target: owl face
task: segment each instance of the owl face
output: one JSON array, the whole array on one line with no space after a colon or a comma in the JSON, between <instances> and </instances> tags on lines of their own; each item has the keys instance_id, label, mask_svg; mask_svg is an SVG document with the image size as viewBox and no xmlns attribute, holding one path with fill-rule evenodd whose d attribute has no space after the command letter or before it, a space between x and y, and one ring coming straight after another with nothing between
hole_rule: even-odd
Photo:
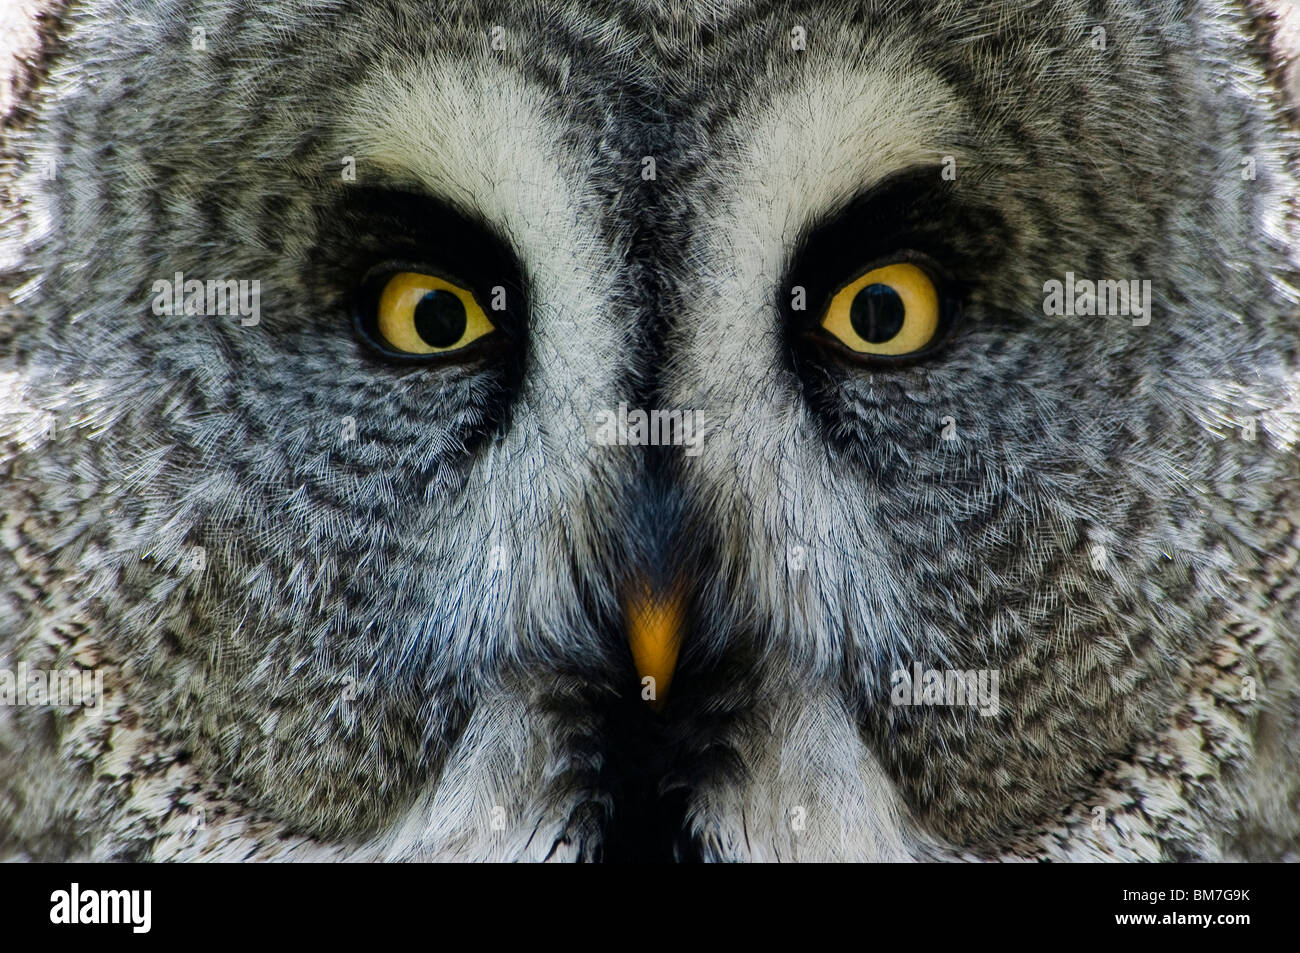
<instances>
[{"instance_id":1,"label":"owl face","mask_svg":"<svg viewBox=\"0 0 1300 953\"><path fill-rule=\"evenodd\" d=\"M98 4L77 14L20 148L25 160L4 335L5 511L0 658L107 670L107 715L88 725L25 709L0 717L17 795L34 803L38 770L70 807L15 812L0 836L25 853L50 829L78 829L96 857L677 858L717 859L1165 858L1269 854L1295 838L1294 752L1278 736L1297 716L1294 490L1295 352L1287 140L1244 12L1210 1L1194 10L989 3L636 5L354 4L156 14ZM202 834L181 833L196 807L206 812Z\"/></svg>"}]
</instances>

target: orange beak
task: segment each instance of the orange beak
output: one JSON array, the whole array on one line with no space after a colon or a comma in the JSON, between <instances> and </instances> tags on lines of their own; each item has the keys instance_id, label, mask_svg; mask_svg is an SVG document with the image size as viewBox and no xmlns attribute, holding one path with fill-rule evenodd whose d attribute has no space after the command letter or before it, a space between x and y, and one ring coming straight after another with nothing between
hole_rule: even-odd
<instances>
[{"instance_id":1,"label":"orange beak","mask_svg":"<svg viewBox=\"0 0 1300 953\"><path fill-rule=\"evenodd\" d=\"M669 689L679 654L684 629L686 598L682 586L677 586L667 592L654 592L646 582L634 587L625 601L625 616L632 655L642 686L642 696L656 712L660 709Z\"/></svg>"}]
</instances>

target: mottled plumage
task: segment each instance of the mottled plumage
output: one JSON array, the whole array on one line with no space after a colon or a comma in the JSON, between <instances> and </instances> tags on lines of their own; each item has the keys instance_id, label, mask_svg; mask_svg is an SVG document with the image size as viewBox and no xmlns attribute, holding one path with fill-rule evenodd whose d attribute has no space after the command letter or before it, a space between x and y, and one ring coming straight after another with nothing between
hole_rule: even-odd
<instances>
[{"instance_id":1,"label":"mottled plumage","mask_svg":"<svg viewBox=\"0 0 1300 953\"><path fill-rule=\"evenodd\" d=\"M25 859L243 858L540 859L675 856L711 859L1273 859L1295 856L1300 830L1299 352L1294 246L1295 155L1268 11L1227 2L750 3L137 2L74 2L52 29L7 133L0 335L0 667L99 668L108 688L104 714L0 705L0 852ZM473 222L507 250L494 267L523 319L501 355L417 367L383 361L358 341L349 307L368 270L401 249L454 257L466 241L438 225L449 214ZM948 273L963 316L943 351L910 366L861 367L806 347L792 293L901 250L924 253ZM646 710L623 630L625 594L641 579L687 581L686 643L662 712ZM260 320L152 313L153 283L175 275L261 281ZM601 445L596 419L619 405L696 409L709 424L702 449ZM1044 283L1066 276L1151 281L1151 320L1044 314ZM891 673L913 667L999 672L999 711L891 704Z\"/></svg>"}]
</instances>

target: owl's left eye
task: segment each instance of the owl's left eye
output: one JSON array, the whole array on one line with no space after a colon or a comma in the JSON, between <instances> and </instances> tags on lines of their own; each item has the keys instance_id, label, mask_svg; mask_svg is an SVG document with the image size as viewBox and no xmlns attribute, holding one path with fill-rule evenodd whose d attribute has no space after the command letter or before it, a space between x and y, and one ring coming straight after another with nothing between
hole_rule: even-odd
<instances>
[{"instance_id":1,"label":"owl's left eye","mask_svg":"<svg viewBox=\"0 0 1300 953\"><path fill-rule=\"evenodd\" d=\"M941 329L941 300L934 283L924 270L912 263L904 262L874 268L846 283L833 293L819 325L850 350L859 354L897 357L921 352L934 343Z\"/></svg>"},{"instance_id":2,"label":"owl's left eye","mask_svg":"<svg viewBox=\"0 0 1300 953\"><path fill-rule=\"evenodd\" d=\"M420 360L460 352L496 329L472 291L455 280L423 272L400 270L380 274L365 282L357 305L356 322L359 335L374 348L389 357Z\"/></svg>"}]
</instances>

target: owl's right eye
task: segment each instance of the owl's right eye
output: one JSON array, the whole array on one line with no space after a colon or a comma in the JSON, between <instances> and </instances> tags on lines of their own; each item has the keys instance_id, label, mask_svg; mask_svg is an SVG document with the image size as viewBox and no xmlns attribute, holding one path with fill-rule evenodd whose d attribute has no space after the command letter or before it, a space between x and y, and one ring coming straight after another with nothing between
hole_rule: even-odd
<instances>
[{"instance_id":1,"label":"owl's right eye","mask_svg":"<svg viewBox=\"0 0 1300 953\"><path fill-rule=\"evenodd\" d=\"M914 264L903 262L872 269L834 292L820 326L851 351L863 355L901 356L921 352L933 342L941 329L941 302L934 284L926 273Z\"/></svg>"},{"instance_id":2,"label":"owl's right eye","mask_svg":"<svg viewBox=\"0 0 1300 953\"><path fill-rule=\"evenodd\" d=\"M464 350L496 330L473 291L456 280L420 271L387 269L364 281L354 314L357 332L366 343L385 356L405 360L420 360L451 355Z\"/></svg>"}]
</instances>

